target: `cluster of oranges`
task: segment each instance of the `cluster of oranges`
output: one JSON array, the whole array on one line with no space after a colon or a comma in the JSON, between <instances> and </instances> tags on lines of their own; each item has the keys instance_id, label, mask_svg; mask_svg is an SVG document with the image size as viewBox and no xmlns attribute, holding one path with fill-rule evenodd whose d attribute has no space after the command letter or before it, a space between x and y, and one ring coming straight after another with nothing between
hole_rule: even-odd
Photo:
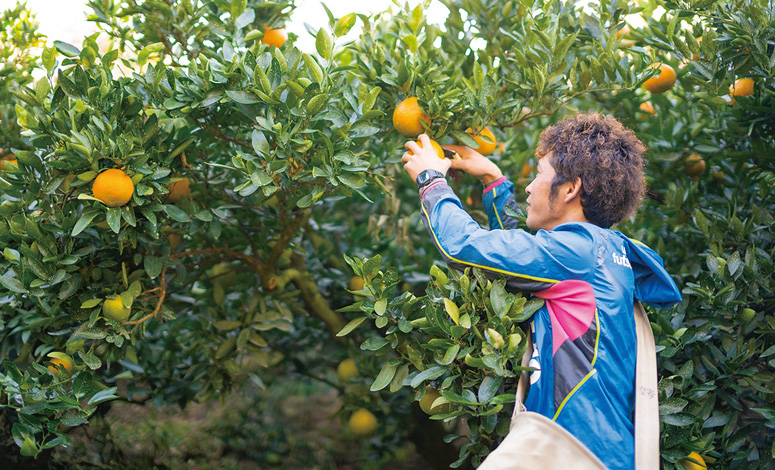
<instances>
[{"instance_id":1,"label":"cluster of oranges","mask_svg":"<svg viewBox=\"0 0 775 470\"><path fill-rule=\"evenodd\" d=\"M421 108L417 97L410 97L405 99L395 108L392 118L394 128L401 134L408 137L416 137L424 132L427 127L430 127L431 119ZM465 131L475 140L478 145L474 150L485 156L490 154L497 148L496 138L490 129L484 128L478 131L469 128ZM431 144L436 153L439 158L445 158L442 147L435 140L431 140ZM418 141L418 145L422 148L422 143Z\"/></svg>"}]
</instances>

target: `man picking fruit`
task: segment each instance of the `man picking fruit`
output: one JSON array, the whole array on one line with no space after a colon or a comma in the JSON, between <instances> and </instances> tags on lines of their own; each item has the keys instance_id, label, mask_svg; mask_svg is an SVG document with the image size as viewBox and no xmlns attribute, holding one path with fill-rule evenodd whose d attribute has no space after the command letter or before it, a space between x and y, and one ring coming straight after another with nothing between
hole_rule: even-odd
<instances>
[{"instance_id":1,"label":"man picking fruit","mask_svg":"<svg viewBox=\"0 0 775 470\"><path fill-rule=\"evenodd\" d=\"M527 226L532 232L517 229L517 221L504 213L506 205L518 211L512 184L492 161L466 146L447 146L461 155L459 160L439 159L430 148L427 136L421 135L422 148L413 141L408 142L401 163L420 189L422 219L433 241L446 262L455 268L478 267L493 278L503 275L512 289L530 291L547 302L534 314L530 328L534 349L526 408L554 420L578 438L610 469L634 469L633 417L636 346L633 299L664 308L681 300L680 292L664 268L662 259L652 249L609 228L635 212L645 192L643 155L647 148L614 118L592 113L571 116L542 131L536 152L538 159L536 178L527 186ZM483 205L489 219L489 230L479 226L466 211L444 178L450 167L477 177L484 185Z\"/></svg>"}]
</instances>

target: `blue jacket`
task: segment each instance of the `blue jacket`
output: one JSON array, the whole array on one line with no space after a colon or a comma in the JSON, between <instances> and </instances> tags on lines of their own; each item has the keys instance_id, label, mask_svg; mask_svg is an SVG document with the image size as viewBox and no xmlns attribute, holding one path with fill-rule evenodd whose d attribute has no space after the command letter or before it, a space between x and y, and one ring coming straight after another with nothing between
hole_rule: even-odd
<instances>
[{"instance_id":1,"label":"blue jacket","mask_svg":"<svg viewBox=\"0 0 775 470\"><path fill-rule=\"evenodd\" d=\"M516 221L504 214L504 205L518 210L513 194L513 184L504 177L486 189L483 202L491 230L484 229L464 211L458 198L443 179L435 182L422 193L422 219L436 246L448 264L459 269L471 266L480 267L493 277L504 275L510 288L527 291L546 299L545 305L535 313L531 324L534 353L530 366L537 368L531 375L531 384L525 407L555 420L578 438L611 469L632 469L634 465L633 413L636 348L633 298L660 307L666 307L681 300L680 292L664 268L662 259L650 248L616 231L581 222L561 224L550 231L539 230L535 235L516 228Z\"/></svg>"}]
</instances>

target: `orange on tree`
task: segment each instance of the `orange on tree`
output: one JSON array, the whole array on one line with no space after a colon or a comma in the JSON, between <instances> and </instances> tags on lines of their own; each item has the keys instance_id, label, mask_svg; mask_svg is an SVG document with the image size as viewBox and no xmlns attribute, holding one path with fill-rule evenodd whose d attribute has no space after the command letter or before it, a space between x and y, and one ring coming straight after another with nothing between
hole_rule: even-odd
<instances>
[{"instance_id":1,"label":"orange on tree","mask_svg":"<svg viewBox=\"0 0 775 470\"><path fill-rule=\"evenodd\" d=\"M646 101L646 102L641 103L639 107L640 111L651 114L651 115L655 115L655 109L653 105L650 101Z\"/></svg>"},{"instance_id":2,"label":"orange on tree","mask_svg":"<svg viewBox=\"0 0 775 470\"><path fill-rule=\"evenodd\" d=\"M119 322L125 322L129 317L131 312L131 308L124 306L121 296L116 296L112 298L105 299L102 309L103 315L107 318Z\"/></svg>"},{"instance_id":3,"label":"orange on tree","mask_svg":"<svg viewBox=\"0 0 775 470\"><path fill-rule=\"evenodd\" d=\"M69 356L63 353L52 352L47 355L52 358L48 361L51 365L46 368L55 374L57 374L59 370L58 367L60 366L64 368L68 374L71 374L73 366L72 358Z\"/></svg>"},{"instance_id":4,"label":"orange on tree","mask_svg":"<svg viewBox=\"0 0 775 470\"><path fill-rule=\"evenodd\" d=\"M658 76L652 77L647 80L642 84L644 88L652 93L662 93L670 89L675 85L677 78L675 70L670 66L666 64L659 64L660 73Z\"/></svg>"},{"instance_id":5,"label":"orange on tree","mask_svg":"<svg viewBox=\"0 0 775 470\"><path fill-rule=\"evenodd\" d=\"M706 163L702 157L695 153L691 153L685 160L684 172L689 176L698 176L705 172L706 168Z\"/></svg>"},{"instance_id":6,"label":"orange on tree","mask_svg":"<svg viewBox=\"0 0 775 470\"><path fill-rule=\"evenodd\" d=\"M410 137L415 137L423 133L424 129L422 125L421 120L430 125L430 117L420 108L417 97L409 97L404 100L398 105L394 111L392 119L394 128L403 135Z\"/></svg>"},{"instance_id":7,"label":"orange on tree","mask_svg":"<svg viewBox=\"0 0 775 470\"><path fill-rule=\"evenodd\" d=\"M132 197L134 190L134 184L129 176L123 171L119 169L108 169L99 174L93 183L92 190L94 197L100 200L106 205L110 207L117 207L126 204Z\"/></svg>"},{"instance_id":8,"label":"orange on tree","mask_svg":"<svg viewBox=\"0 0 775 470\"><path fill-rule=\"evenodd\" d=\"M354 291L358 291L363 289L365 285L365 283L364 279L360 276L353 276L350 278L349 285L349 290Z\"/></svg>"},{"instance_id":9,"label":"orange on tree","mask_svg":"<svg viewBox=\"0 0 775 470\"><path fill-rule=\"evenodd\" d=\"M18 162L14 154L7 154L9 155L4 155L0 160L0 170L4 170L8 169L8 165L12 164L13 165L18 167Z\"/></svg>"},{"instance_id":10,"label":"orange on tree","mask_svg":"<svg viewBox=\"0 0 775 470\"><path fill-rule=\"evenodd\" d=\"M696 452L692 452L685 458L678 461L683 466L688 470L706 470L707 466L705 463L703 458Z\"/></svg>"},{"instance_id":11,"label":"orange on tree","mask_svg":"<svg viewBox=\"0 0 775 470\"><path fill-rule=\"evenodd\" d=\"M185 177L182 178L169 184L168 186L169 192L166 199L170 202L175 203L179 202L182 197L186 197L190 196L191 192L190 185L190 180Z\"/></svg>"},{"instance_id":12,"label":"orange on tree","mask_svg":"<svg viewBox=\"0 0 775 470\"><path fill-rule=\"evenodd\" d=\"M735 96L739 96L743 97L752 96L754 92L754 80L750 78L741 78L736 80L734 84L730 85L729 89L730 91L730 95L732 99L731 103L734 104L736 103Z\"/></svg>"},{"instance_id":13,"label":"orange on tree","mask_svg":"<svg viewBox=\"0 0 775 470\"><path fill-rule=\"evenodd\" d=\"M280 47L287 41L288 35L284 28L265 28L263 37L260 41L264 43L271 46Z\"/></svg>"},{"instance_id":14,"label":"orange on tree","mask_svg":"<svg viewBox=\"0 0 775 470\"><path fill-rule=\"evenodd\" d=\"M474 131L469 127L465 132L471 136L476 141L479 147L473 150L475 150L482 155L486 156L492 154L497 146L496 138L490 129L486 128L482 129L478 134L474 134Z\"/></svg>"},{"instance_id":15,"label":"orange on tree","mask_svg":"<svg viewBox=\"0 0 775 470\"><path fill-rule=\"evenodd\" d=\"M376 417L368 410L360 408L352 414L348 422L349 428L355 435L365 437L371 436L376 432L378 423Z\"/></svg>"},{"instance_id":16,"label":"orange on tree","mask_svg":"<svg viewBox=\"0 0 775 470\"><path fill-rule=\"evenodd\" d=\"M353 359L347 358L340 362L337 367L336 371L338 377L341 382L346 382L353 377L356 377L360 375L356 365Z\"/></svg>"},{"instance_id":17,"label":"orange on tree","mask_svg":"<svg viewBox=\"0 0 775 470\"><path fill-rule=\"evenodd\" d=\"M436 154L439 158L443 159L445 158L443 150L441 146L434 140L430 140L431 144L432 147ZM420 148L424 148L420 140L416 142ZM412 150L408 151L409 155L414 155L412 151L410 151Z\"/></svg>"},{"instance_id":18,"label":"orange on tree","mask_svg":"<svg viewBox=\"0 0 775 470\"><path fill-rule=\"evenodd\" d=\"M528 178L531 174L533 170L533 169L529 162L527 164L526 162L522 169L520 175L523 178Z\"/></svg>"},{"instance_id":19,"label":"orange on tree","mask_svg":"<svg viewBox=\"0 0 775 470\"><path fill-rule=\"evenodd\" d=\"M430 386L426 386L424 395L419 404L423 412L429 415L443 414L450 413L452 409L451 403L440 404L434 407L432 405L441 395L439 391Z\"/></svg>"}]
</instances>

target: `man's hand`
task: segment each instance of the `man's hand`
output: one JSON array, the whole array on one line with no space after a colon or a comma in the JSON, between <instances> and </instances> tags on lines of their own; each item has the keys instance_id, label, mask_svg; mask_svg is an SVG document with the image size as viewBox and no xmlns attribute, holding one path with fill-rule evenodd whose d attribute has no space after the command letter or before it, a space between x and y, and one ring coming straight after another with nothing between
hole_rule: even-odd
<instances>
[{"instance_id":1,"label":"man's hand","mask_svg":"<svg viewBox=\"0 0 775 470\"><path fill-rule=\"evenodd\" d=\"M414 182L421 171L432 169L436 170L445 175L450 167L450 160L445 158L439 158L432 146L429 137L425 134L421 134L418 139L422 144L422 148L414 141L410 141L405 144L405 147L408 151L403 155L401 160L405 170Z\"/></svg>"},{"instance_id":2,"label":"man's hand","mask_svg":"<svg viewBox=\"0 0 775 470\"><path fill-rule=\"evenodd\" d=\"M484 185L488 185L502 177L503 175L497 165L484 156L467 146L451 145L444 145L444 148L455 151L461 158L459 159L451 160L451 168L461 170L479 179Z\"/></svg>"}]
</instances>

